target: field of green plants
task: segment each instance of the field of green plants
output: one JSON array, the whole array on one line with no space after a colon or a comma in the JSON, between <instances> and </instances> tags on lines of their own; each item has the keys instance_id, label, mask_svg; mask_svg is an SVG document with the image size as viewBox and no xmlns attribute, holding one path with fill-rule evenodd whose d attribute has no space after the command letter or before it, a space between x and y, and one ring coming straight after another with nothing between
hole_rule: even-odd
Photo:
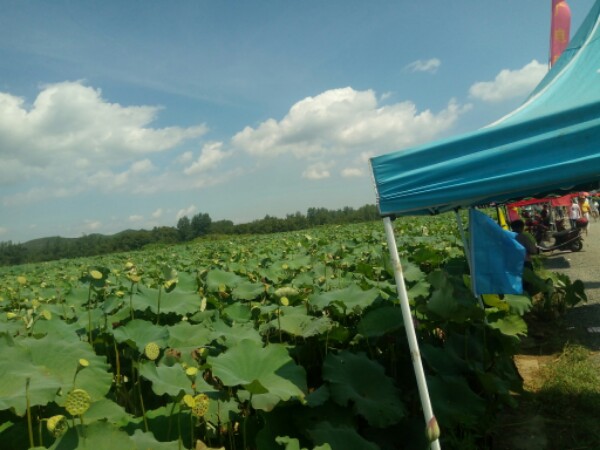
<instances>
[{"instance_id":1,"label":"field of green plants","mask_svg":"<svg viewBox=\"0 0 600 450\"><path fill-rule=\"evenodd\" d=\"M382 224L378 223L324 227L301 232L197 241L187 245L159 247L133 253L4 268L0 269L0 438L2 448L97 449L319 449L348 450L425 449L428 443ZM527 296L485 297L485 310L469 291L468 271L454 216L396 220L395 229L434 410L440 425L442 448L483 448L498 410L515 405L511 391L519 391L521 382L511 358L527 328L522 316L532 307Z\"/></svg>"}]
</instances>

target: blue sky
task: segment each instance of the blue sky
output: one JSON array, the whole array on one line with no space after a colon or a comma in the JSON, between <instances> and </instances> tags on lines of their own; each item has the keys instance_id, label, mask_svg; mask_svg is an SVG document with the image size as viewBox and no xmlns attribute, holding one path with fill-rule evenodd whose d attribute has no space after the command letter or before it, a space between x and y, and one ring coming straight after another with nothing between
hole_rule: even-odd
<instances>
[{"instance_id":1,"label":"blue sky","mask_svg":"<svg viewBox=\"0 0 600 450\"><path fill-rule=\"evenodd\" d=\"M3 0L0 16L0 241L24 242L34 238L58 235L68 237L166 225L174 227L181 216L207 212L213 220L227 219L240 223L272 215L282 217L312 207L338 208L376 202L368 162L370 157L481 128L517 107L547 71L551 0L417 0L302 0L269 0L91 1L57 0L49 1ZM570 0L573 34L593 4L593 0Z\"/></svg>"}]
</instances>

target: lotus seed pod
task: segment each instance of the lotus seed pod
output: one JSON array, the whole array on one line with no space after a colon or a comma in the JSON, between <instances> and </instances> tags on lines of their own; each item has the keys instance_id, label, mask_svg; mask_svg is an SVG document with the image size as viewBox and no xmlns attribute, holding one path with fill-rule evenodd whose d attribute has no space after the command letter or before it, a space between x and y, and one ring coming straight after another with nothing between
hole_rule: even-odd
<instances>
[{"instance_id":1,"label":"lotus seed pod","mask_svg":"<svg viewBox=\"0 0 600 450\"><path fill-rule=\"evenodd\" d=\"M191 366L189 367L187 367L185 371L187 376L194 377L198 372L198 368Z\"/></svg>"},{"instance_id":2,"label":"lotus seed pod","mask_svg":"<svg viewBox=\"0 0 600 450\"><path fill-rule=\"evenodd\" d=\"M91 270L89 273L91 277L97 280L101 280L103 277L102 273L100 271L96 270Z\"/></svg>"},{"instance_id":3,"label":"lotus seed pod","mask_svg":"<svg viewBox=\"0 0 600 450\"><path fill-rule=\"evenodd\" d=\"M289 306L289 299L286 297L282 297L281 296L280 301L283 306Z\"/></svg>"},{"instance_id":4,"label":"lotus seed pod","mask_svg":"<svg viewBox=\"0 0 600 450\"><path fill-rule=\"evenodd\" d=\"M51 417L47 421L47 428L50 433L55 437L59 437L67 431L68 427L68 423L66 417L63 415L56 415Z\"/></svg>"},{"instance_id":5,"label":"lotus seed pod","mask_svg":"<svg viewBox=\"0 0 600 450\"><path fill-rule=\"evenodd\" d=\"M192 412L195 416L200 417L204 416L208 410L209 404L209 397L205 394L198 394L194 399L195 403L192 408Z\"/></svg>"},{"instance_id":6,"label":"lotus seed pod","mask_svg":"<svg viewBox=\"0 0 600 450\"><path fill-rule=\"evenodd\" d=\"M48 310L44 310L41 312L41 316L45 319L48 320L51 320L52 316L51 312Z\"/></svg>"},{"instance_id":7,"label":"lotus seed pod","mask_svg":"<svg viewBox=\"0 0 600 450\"><path fill-rule=\"evenodd\" d=\"M295 288L288 286L284 287L282 287L275 290L275 295L280 298L285 297L294 297L298 295L299 295L299 291Z\"/></svg>"},{"instance_id":8,"label":"lotus seed pod","mask_svg":"<svg viewBox=\"0 0 600 450\"><path fill-rule=\"evenodd\" d=\"M19 316L16 313L12 312L7 312L6 315L7 319L13 319Z\"/></svg>"},{"instance_id":9,"label":"lotus seed pod","mask_svg":"<svg viewBox=\"0 0 600 450\"><path fill-rule=\"evenodd\" d=\"M91 399L89 395L85 390L81 389L74 389L67 394L65 405L66 410L73 416L80 415L84 414L87 410L91 404Z\"/></svg>"},{"instance_id":10,"label":"lotus seed pod","mask_svg":"<svg viewBox=\"0 0 600 450\"><path fill-rule=\"evenodd\" d=\"M160 348L156 343L152 342L149 342L145 347L144 352L147 358L154 361L155 360L159 357L160 352Z\"/></svg>"},{"instance_id":11,"label":"lotus seed pod","mask_svg":"<svg viewBox=\"0 0 600 450\"><path fill-rule=\"evenodd\" d=\"M18 275L17 280L20 285L26 285L27 283L27 279L23 276L19 276Z\"/></svg>"},{"instance_id":12,"label":"lotus seed pod","mask_svg":"<svg viewBox=\"0 0 600 450\"><path fill-rule=\"evenodd\" d=\"M79 366L82 368L88 367L89 365L89 361L86 359L82 358L78 360Z\"/></svg>"}]
</instances>

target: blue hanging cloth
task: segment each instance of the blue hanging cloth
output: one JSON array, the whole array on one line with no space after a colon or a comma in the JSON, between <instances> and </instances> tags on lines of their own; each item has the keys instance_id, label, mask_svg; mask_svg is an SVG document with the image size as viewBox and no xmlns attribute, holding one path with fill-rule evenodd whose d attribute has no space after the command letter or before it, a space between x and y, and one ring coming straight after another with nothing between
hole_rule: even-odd
<instances>
[{"instance_id":1,"label":"blue hanging cloth","mask_svg":"<svg viewBox=\"0 0 600 450\"><path fill-rule=\"evenodd\" d=\"M492 219L484 213L471 208L469 215L471 276L474 295L489 294L522 294L522 277L526 252L525 248L515 240L516 233L504 230Z\"/></svg>"}]
</instances>

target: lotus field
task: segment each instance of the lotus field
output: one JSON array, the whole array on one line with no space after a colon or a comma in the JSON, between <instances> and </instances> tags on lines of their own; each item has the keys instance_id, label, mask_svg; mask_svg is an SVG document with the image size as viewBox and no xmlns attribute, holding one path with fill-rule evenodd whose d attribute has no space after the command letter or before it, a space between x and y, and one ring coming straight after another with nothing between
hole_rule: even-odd
<instances>
[{"instance_id":1,"label":"lotus field","mask_svg":"<svg viewBox=\"0 0 600 450\"><path fill-rule=\"evenodd\" d=\"M2 448L99 449L322 449L345 450L426 449L433 430L426 432L382 223L317 228L302 232L205 240L186 245L153 248L137 252L0 269L0 440ZM469 290L468 270L453 215L433 218L400 219L394 224L434 411L440 425L442 446L448 449L470 437L481 440L498 410L515 402L509 393L521 385L511 358L526 330L522 315L532 307L526 296L488 297L484 309Z\"/></svg>"}]
</instances>

